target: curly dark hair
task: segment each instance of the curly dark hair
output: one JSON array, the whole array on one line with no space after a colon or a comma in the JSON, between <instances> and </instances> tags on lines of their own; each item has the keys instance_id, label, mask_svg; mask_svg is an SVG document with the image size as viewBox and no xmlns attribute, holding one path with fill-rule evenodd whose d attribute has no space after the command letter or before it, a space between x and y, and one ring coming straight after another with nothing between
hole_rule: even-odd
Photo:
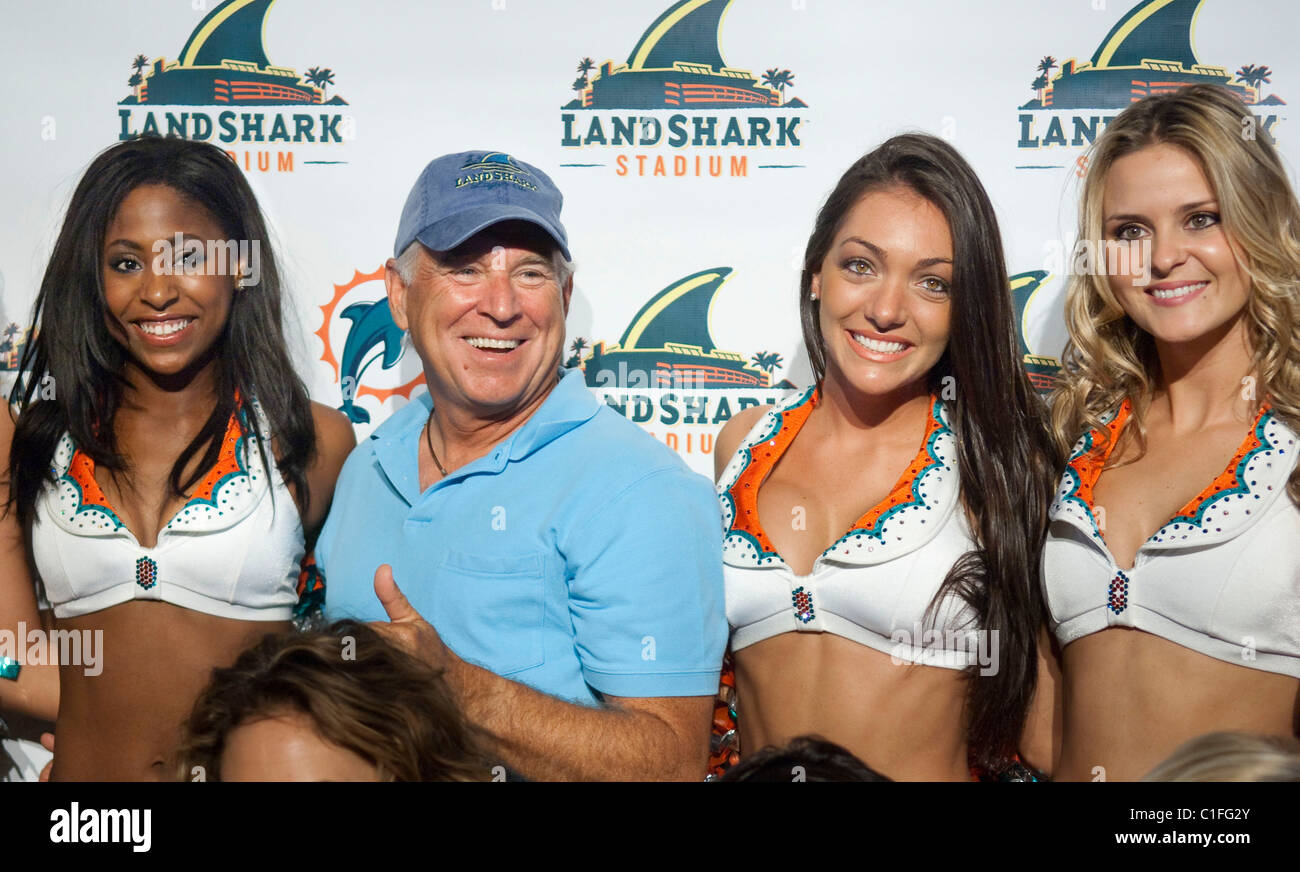
<instances>
[{"instance_id":1,"label":"curly dark hair","mask_svg":"<svg viewBox=\"0 0 1300 872\"><path fill-rule=\"evenodd\" d=\"M465 720L440 673L392 644L368 624L344 619L317 633L269 635L241 654L232 667L215 669L211 682L199 697L186 724L176 758L176 776L187 781L198 766L208 780L220 780L221 761L229 734L244 723L288 710L308 715L322 739L351 751L376 766L382 779L393 781L488 781L494 772L484 753L485 734Z\"/></svg>"}]
</instances>

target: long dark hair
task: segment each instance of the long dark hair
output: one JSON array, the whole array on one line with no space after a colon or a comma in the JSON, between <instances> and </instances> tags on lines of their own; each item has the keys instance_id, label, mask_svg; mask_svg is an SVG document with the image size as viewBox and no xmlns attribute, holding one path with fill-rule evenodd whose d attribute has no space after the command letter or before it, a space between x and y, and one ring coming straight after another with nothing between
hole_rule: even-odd
<instances>
[{"instance_id":1,"label":"long dark hair","mask_svg":"<svg viewBox=\"0 0 1300 872\"><path fill-rule=\"evenodd\" d=\"M181 496L215 463L227 425L236 407L236 398L256 398L277 441L279 470L308 502L305 469L315 451L315 434L307 392L289 357L284 335L279 276L267 229L251 187L229 156L211 144L170 138L144 137L111 146L92 162L77 186L45 272L33 311L31 334L10 399L20 409L9 459L9 502L23 525L33 518L35 502L50 475L50 461L65 430L95 464L117 472L126 469L111 426L123 396L126 353L107 328L102 266L106 230L125 197L141 184L163 184L208 210L230 240L246 240L260 250L260 283L235 293L228 321L214 349L217 403L201 430L177 458L170 472L170 487ZM239 415L240 427L255 434L265 466L267 438L255 414ZM183 479L184 468L198 454L202 459L193 474Z\"/></svg>"},{"instance_id":2,"label":"long dark hair","mask_svg":"<svg viewBox=\"0 0 1300 872\"><path fill-rule=\"evenodd\" d=\"M977 613L981 630L998 632L999 667L994 675L978 675L972 666L966 708L968 742L973 764L989 769L1003 768L1015 752L1037 681L1037 632L1044 616L1039 567L1048 505L1055 487L1059 458L1045 425L1045 412L1020 363L1012 300L996 216L984 188L967 162L947 142L927 134L898 135L854 163L844 174L819 213L805 253L799 301L804 342L819 385L826 372L826 352L818 321L818 302L808 298L813 277L819 271L846 214L868 192L896 186L907 187L936 206L947 219L954 247L950 335L946 351L929 374L930 390L943 397L945 387L954 388L949 406L957 445L962 497L978 547L954 564L931 605L931 613L950 592L959 596Z\"/></svg>"}]
</instances>

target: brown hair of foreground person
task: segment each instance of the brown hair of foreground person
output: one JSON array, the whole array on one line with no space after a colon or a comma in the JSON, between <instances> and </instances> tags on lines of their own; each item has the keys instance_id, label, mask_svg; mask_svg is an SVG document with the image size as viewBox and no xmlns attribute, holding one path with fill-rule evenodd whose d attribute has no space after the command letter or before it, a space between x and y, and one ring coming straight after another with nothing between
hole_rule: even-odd
<instances>
[{"instance_id":1,"label":"brown hair of foreground person","mask_svg":"<svg viewBox=\"0 0 1300 872\"><path fill-rule=\"evenodd\" d=\"M488 781L493 769L484 754L485 736L464 719L440 673L388 642L367 624L344 619L319 632L268 636L242 653L233 666L214 670L210 683L199 697L186 724L178 752L176 774L180 780L221 780L222 759L229 736L243 725L283 715L306 715L321 740L353 753L374 765L380 781Z\"/></svg>"}]
</instances>

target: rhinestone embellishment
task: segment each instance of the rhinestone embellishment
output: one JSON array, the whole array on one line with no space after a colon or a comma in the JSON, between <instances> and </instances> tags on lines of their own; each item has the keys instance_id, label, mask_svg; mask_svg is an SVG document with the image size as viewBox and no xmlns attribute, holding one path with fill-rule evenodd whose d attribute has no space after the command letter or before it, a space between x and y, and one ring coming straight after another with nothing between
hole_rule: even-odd
<instances>
[{"instance_id":1,"label":"rhinestone embellishment","mask_svg":"<svg viewBox=\"0 0 1300 872\"><path fill-rule=\"evenodd\" d=\"M156 563L151 557L142 557L137 560L136 567L136 583L143 589L148 590L154 587L157 582L157 568Z\"/></svg>"},{"instance_id":2,"label":"rhinestone embellishment","mask_svg":"<svg viewBox=\"0 0 1300 872\"><path fill-rule=\"evenodd\" d=\"M1119 571L1109 584L1108 608L1117 615L1126 609L1129 581L1127 576L1123 571Z\"/></svg>"},{"instance_id":3,"label":"rhinestone embellishment","mask_svg":"<svg viewBox=\"0 0 1300 872\"><path fill-rule=\"evenodd\" d=\"M815 616L811 594L807 592L802 585L792 592L792 604L797 618L805 624L813 620Z\"/></svg>"}]
</instances>

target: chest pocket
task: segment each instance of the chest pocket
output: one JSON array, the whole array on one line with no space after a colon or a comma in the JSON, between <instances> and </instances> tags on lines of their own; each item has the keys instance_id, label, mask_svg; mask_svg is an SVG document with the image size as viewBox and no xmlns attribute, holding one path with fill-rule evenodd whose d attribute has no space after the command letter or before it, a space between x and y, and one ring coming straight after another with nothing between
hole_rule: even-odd
<instances>
[{"instance_id":1,"label":"chest pocket","mask_svg":"<svg viewBox=\"0 0 1300 872\"><path fill-rule=\"evenodd\" d=\"M457 655L501 675L509 674L538 666L544 662L543 643L545 556L537 552L510 556L472 554L451 550L438 566L434 588L434 623L445 641Z\"/></svg>"}]
</instances>

